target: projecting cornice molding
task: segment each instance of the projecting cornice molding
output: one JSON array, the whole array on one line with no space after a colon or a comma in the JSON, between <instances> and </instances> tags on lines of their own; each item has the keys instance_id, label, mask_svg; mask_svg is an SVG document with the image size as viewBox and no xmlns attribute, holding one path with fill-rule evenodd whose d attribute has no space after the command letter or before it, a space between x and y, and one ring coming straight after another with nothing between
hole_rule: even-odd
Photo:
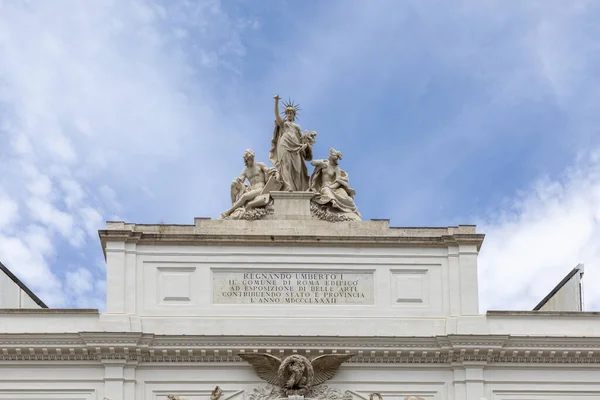
<instances>
[{"instance_id":1,"label":"projecting cornice molding","mask_svg":"<svg viewBox=\"0 0 600 400\"><path fill-rule=\"evenodd\" d=\"M473 247L474 252L479 250L486 235L476 233L475 227L469 225L454 227L432 228L401 228L389 227L389 221L379 220L373 221L329 223L322 221L312 221L288 226L280 221L232 221L197 219L195 225L145 225L116 222L107 222L107 229L98 231L104 252L108 242L118 242L155 245L193 244L200 245L269 245L322 246L326 245L345 247L351 246L384 247L443 247L464 245Z\"/></svg>"},{"instance_id":2,"label":"projecting cornice molding","mask_svg":"<svg viewBox=\"0 0 600 400\"><path fill-rule=\"evenodd\" d=\"M325 337L238 337L174 336L160 336L136 333L87 333L54 335L18 334L0 334L0 361L79 361L100 362L104 360L120 360L124 362L153 363L242 362L237 353L265 352L281 357L293 354L300 354L310 358L325 354L356 354L349 364L394 364L451 365L478 362L493 364L516 363L549 364L600 364L600 338L535 337L495 335L456 335L433 337L385 337L363 338Z\"/></svg>"},{"instance_id":3,"label":"projecting cornice molding","mask_svg":"<svg viewBox=\"0 0 600 400\"><path fill-rule=\"evenodd\" d=\"M297 235L255 235L251 236L243 235L180 234L166 235L155 233L149 233L129 232L129 236L124 231L100 231L101 238L104 248L107 241L116 240L130 243L160 245L184 244L219 245L275 245L312 245L353 246L357 245L381 247L398 246L438 247L452 245L475 245L478 251L484 238L483 234L430 237L415 237L405 236L397 237L375 236L355 236L347 237L341 236Z\"/></svg>"}]
</instances>

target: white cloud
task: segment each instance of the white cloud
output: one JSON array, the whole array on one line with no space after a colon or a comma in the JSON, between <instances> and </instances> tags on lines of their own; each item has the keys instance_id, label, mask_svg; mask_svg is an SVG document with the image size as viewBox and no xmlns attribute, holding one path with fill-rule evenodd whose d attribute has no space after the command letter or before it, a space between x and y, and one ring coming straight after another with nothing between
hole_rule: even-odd
<instances>
[{"instance_id":1,"label":"white cloud","mask_svg":"<svg viewBox=\"0 0 600 400\"><path fill-rule=\"evenodd\" d=\"M22 232L21 237L27 244L42 256L47 257L54 255L55 253L51 238L52 236L46 229L38 225L30 225Z\"/></svg>"},{"instance_id":2,"label":"white cloud","mask_svg":"<svg viewBox=\"0 0 600 400\"><path fill-rule=\"evenodd\" d=\"M66 274L65 279L66 284L65 289L67 294L70 298L71 302L82 308L95 308L104 309L104 299L106 288L105 280L99 279L87 268L80 267L69 270Z\"/></svg>"},{"instance_id":3,"label":"white cloud","mask_svg":"<svg viewBox=\"0 0 600 400\"><path fill-rule=\"evenodd\" d=\"M104 220L102 216L96 209L89 207L82 207L79 212L83 221L83 224L89 237L93 239L98 238L98 231L103 226Z\"/></svg>"},{"instance_id":4,"label":"white cloud","mask_svg":"<svg viewBox=\"0 0 600 400\"><path fill-rule=\"evenodd\" d=\"M84 268L79 268L75 270L67 272L65 281L68 290L72 291L75 295L80 296L90 291L94 288L94 278L91 272Z\"/></svg>"},{"instance_id":5,"label":"white cloud","mask_svg":"<svg viewBox=\"0 0 600 400\"><path fill-rule=\"evenodd\" d=\"M97 293L100 293L104 294L106 291L106 281L104 280L96 280L94 284L95 285L95 289Z\"/></svg>"},{"instance_id":6,"label":"white cloud","mask_svg":"<svg viewBox=\"0 0 600 400\"><path fill-rule=\"evenodd\" d=\"M25 135L21 134L17 134L13 136L11 146L14 150L16 154L25 155L23 154L31 155L33 148L29 140ZM7 127L5 130L9 130Z\"/></svg>"},{"instance_id":7,"label":"white cloud","mask_svg":"<svg viewBox=\"0 0 600 400\"><path fill-rule=\"evenodd\" d=\"M42 223L49 227L54 229L66 238L70 238L74 230L74 223L73 218L70 214L60 210L51 203L38 198L32 198L27 201L27 205L29 210L29 215L34 221Z\"/></svg>"},{"instance_id":8,"label":"white cloud","mask_svg":"<svg viewBox=\"0 0 600 400\"><path fill-rule=\"evenodd\" d=\"M71 179L63 179L60 183L61 187L65 194L64 201L69 209L79 204L84 198L85 194L80 184L75 181Z\"/></svg>"},{"instance_id":9,"label":"white cloud","mask_svg":"<svg viewBox=\"0 0 600 400\"><path fill-rule=\"evenodd\" d=\"M3 229L8 229L12 225L19 221L19 207L17 203L9 198L8 196L0 194L0 231Z\"/></svg>"},{"instance_id":10,"label":"white cloud","mask_svg":"<svg viewBox=\"0 0 600 400\"><path fill-rule=\"evenodd\" d=\"M116 211L120 211L122 209L122 205L120 203L117 199L117 195L115 191L110 187L105 184L99 187L98 191L101 199L104 204L104 206L110 210Z\"/></svg>"},{"instance_id":11,"label":"white cloud","mask_svg":"<svg viewBox=\"0 0 600 400\"><path fill-rule=\"evenodd\" d=\"M594 288L600 280L600 151L577 160L575 165L567 170L561 179L541 179L530 188L509 201L507 207L479 223L479 230L486 235L479 261L481 309L531 309L573 268L579 263L585 264L584 287ZM596 290L585 291L585 307L592 309L600 309L600 293Z\"/></svg>"},{"instance_id":12,"label":"white cloud","mask_svg":"<svg viewBox=\"0 0 600 400\"><path fill-rule=\"evenodd\" d=\"M2 262L11 269L13 273L37 290L34 291L43 301L48 302L54 306L58 307L67 305L67 299L64 294L61 282L51 270L46 257L52 253L50 242L51 235L47 232L41 232L39 227L32 227L30 233L23 234L18 237L12 236L7 236L0 233L0 255L2 255Z\"/></svg>"},{"instance_id":13,"label":"white cloud","mask_svg":"<svg viewBox=\"0 0 600 400\"><path fill-rule=\"evenodd\" d=\"M7 145L0 147L2 163L0 186L7 195L0 198L0 259L50 305L96 304L103 297L93 294L91 303L80 289L66 288L74 297L66 297L59 279L64 266L54 265L48 249L66 244L81 250L65 254L62 259L78 256L86 244L97 253L85 255L93 266L98 253L97 232L106 216L138 208L138 201L117 196L117 189L158 193L167 182L174 182L170 173L157 174L165 163L180 159L182 152L193 146L197 157L208 162L216 158L211 149L211 142L228 140L213 123L218 117L210 107L213 103L212 90L222 67L233 66L244 53L238 30L216 1L171 4L153 0L91 1L63 0L60 6L46 2L0 2L0 134ZM86 268L78 268L67 277L79 279L80 287L88 290ZM210 53L210 69L197 64L195 58ZM35 232L28 232L27 225L37 225Z\"/></svg>"},{"instance_id":14,"label":"white cloud","mask_svg":"<svg viewBox=\"0 0 600 400\"><path fill-rule=\"evenodd\" d=\"M53 186L51 181L48 176L40 173L34 165L28 164L23 164L23 177L28 180L27 187L33 197L34 196L44 198L48 198L52 196L52 192Z\"/></svg>"}]
</instances>

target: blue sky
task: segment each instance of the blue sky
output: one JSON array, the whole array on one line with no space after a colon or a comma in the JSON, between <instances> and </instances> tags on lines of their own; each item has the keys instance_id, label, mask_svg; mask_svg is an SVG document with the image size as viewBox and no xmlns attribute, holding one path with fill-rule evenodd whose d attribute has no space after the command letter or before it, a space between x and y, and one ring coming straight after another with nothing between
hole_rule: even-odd
<instances>
[{"instance_id":1,"label":"blue sky","mask_svg":"<svg viewBox=\"0 0 600 400\"><path fill-rule=\"evenodd\" d=\"M600 140L597 107L600 96L599 2L591 1L361 1L357 0L253 1L57 0L50 2L0 0L0 259L52 306L104 307L105 269L97 233L107 219L143 223L192 223L194 217L216 217L229 206L229 181L241 171L243 149L252 148L260 161L267 161L273 123L272 98L276 93L301 103L300 126L319 132L315 153L324 159L330 146L344 152L342 166L349 174L363 218L389 218L393 226L440 226L476 223L487 236L479 261L482 309L531 309L577 262L585 263L586 308L600 309L600 223Z\"/></svg>"}]
</instances>

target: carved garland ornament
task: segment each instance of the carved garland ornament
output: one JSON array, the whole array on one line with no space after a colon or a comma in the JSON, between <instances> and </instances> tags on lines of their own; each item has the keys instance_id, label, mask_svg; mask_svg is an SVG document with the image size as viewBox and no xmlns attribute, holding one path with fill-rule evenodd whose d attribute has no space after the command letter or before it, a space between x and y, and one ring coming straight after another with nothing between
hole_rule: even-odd
<instances>
[{"instance_id":1,"label":"carved garland ornament","mask_svg":"<svg viewBox=\"0 0 600 400\"><path fill-rule=\"evenodd\" d=\"M333 212L328 208L322 206L318 204L311 200L310 207L311 215L321 220L332 222L337 222L356 221L356 218L352 218L347 214L343 213Z\"/></svg>"}]
</instances>

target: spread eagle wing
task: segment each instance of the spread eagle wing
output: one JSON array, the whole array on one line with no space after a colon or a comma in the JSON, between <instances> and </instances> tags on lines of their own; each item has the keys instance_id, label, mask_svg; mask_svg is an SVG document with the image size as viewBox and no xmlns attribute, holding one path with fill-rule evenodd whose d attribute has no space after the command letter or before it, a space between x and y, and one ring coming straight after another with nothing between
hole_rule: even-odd
<instances>
[{"instance_id":1,"label":"spread eagle wing","mask_svg":"<svg viewBox=\"0 0 600 400\"><path fill-rule=\"evenodd\" d=\"M280 386L280 380L278 376L278 370L283 360L269 354L263 353L257 353L251 354L245 353L241 353L237 355L244 360L251 364L258 376L272 385Z\"/></svg>"},{"instance_id":2,"label":"spread eagle wing","mask_svg":"<svg viewBox=\"0 0 600 400\"><path fill-rule=\"evenodd\" d=\"M333 377L343 362L344 362L354 356L354 354L326 354L315 358L311 361L314 371L314 377L312 385L315 386L322 384Z\"/></svg>"}]
</instances>

